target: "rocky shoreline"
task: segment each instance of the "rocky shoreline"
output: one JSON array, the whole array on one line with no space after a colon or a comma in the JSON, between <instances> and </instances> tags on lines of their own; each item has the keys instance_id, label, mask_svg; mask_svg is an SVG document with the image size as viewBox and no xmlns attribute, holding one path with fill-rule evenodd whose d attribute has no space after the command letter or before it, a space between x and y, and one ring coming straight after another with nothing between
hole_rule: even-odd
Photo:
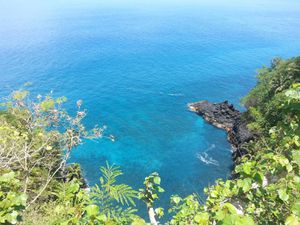
<instances>
[{"instance_id":1,"label":"rocky shoreline","mask_svg":"<svg viewBox=\"0 0 300 225\"><path fill-rule=\"evenodd\" d=\"M247 127L247 121L242 117L243 113L234 108L234 106L226 101L219 103L211 103L207 101L199 101L201 102L192 103L188 104L188 107L191 111L196 113L204 118L204 120L218 128L226 130L227 132L228 141L231 143L233 151L232 155L235 162L236 162L238 158L247 153L246 149L242 147L246 143L254 139L254 135Z\"/></svg>"}]
</instances>

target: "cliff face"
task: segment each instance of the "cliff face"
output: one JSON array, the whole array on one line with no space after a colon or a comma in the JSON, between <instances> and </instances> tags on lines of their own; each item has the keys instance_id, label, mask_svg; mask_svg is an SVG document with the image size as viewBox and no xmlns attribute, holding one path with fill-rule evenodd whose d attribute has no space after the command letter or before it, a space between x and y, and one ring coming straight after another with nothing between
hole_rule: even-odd
<instances>
[{"instance_id":1,"label":"cliff face","mask_svg":"<svg viewBox=\"0 0 300 225\"><path fill-rule=\"evenodd\" d=\"M232 145L233 149L233 159L235 160L239 157L247 153L245 149L244 150L243 145L248 142L254 138L254 136L247 127L247 123L242 118L242 113L235 109L233 105L228 103L227 101L219 103L211 103L207 101L201 101L194 103L188 104L189 109L194 112L201 116L209 123L219 128L224 129L227 131L229 141Z\"/></svg>"}]
</instances>

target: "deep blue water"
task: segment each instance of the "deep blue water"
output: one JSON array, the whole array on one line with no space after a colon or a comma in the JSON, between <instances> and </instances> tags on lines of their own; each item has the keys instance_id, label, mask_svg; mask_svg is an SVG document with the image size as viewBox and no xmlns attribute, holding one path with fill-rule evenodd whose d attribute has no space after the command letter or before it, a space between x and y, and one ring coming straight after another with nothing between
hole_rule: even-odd
<instances>
[{"instance_id":1,"label":"deep blue water","mask_svg":"<svg viewBox=\"0 0 300 225\"><path fill-rule=\"evenodd\" d=\"M222 101L228 99L239 107L239 100L254 86L256 69L269 63L273 57L278 56L285 58L300 55L300 2L296 0L250 0L236 1L206 0L169 1L165 0L123 1L31 1L0 0L0 95L4 96L11 90L21 87L27 81L34 82L30 90L35 94L53 91L56 96L66 95L70 101L65 106L70 110L75 109L76 99L82 99L89 113L86 122L89 127L96 123L108 126L107 134L116 135L116 143L105 139L94 142L89 142L74 151L70 161L81 163L86 178L90 184L97 183L100 175L99 166L104 165L106 161L120 166L125 174L120 180L137 188L142 186L144 177L155 170L162 176L162 185L166 191L161 198L160 205L167 207L171 192L184 196L196 192L201 195L204 187L213 183L215 179L228 177L232 166L230 146L227 142L225 133L205 123L201 118L187 110L186 103L206 99L212 101ZM200 160L201 156L214 163L207 164Z\"/></svg>"}]
</instances>

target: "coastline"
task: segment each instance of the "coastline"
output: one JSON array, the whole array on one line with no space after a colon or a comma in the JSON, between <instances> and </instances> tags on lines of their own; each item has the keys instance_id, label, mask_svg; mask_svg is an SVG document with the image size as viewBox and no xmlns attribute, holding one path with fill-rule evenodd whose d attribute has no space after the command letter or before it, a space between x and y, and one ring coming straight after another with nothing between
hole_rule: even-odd
<instances>
[{"instance_id":1,"label":"coastline","mask_svg":"<svg viewBox=\"0 0 300 225\"><path fill-rule=\"evenodd\" d=\"M190 111L195 113L202 117L206 122L220 129L224 129L227 133L227 138L230 143L232 147L232 157L235 164L236 164L239 158L247 153L246 149L242 146L255 138L255 136L247 127L247 121L242 117L243 113L238 110L234 108L234 106L226 101L218 103L212 103L208 101L198 101L200 102L190 103L189 102L188 107Z\"/></svg>"}]
</instances>

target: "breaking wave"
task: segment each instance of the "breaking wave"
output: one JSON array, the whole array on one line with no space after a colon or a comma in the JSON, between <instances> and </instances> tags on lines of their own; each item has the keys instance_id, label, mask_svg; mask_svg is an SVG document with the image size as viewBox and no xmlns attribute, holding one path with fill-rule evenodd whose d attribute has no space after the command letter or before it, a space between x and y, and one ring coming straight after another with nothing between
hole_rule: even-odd
<instances>
[{"instance_id":1,"label":"breaking wave","mask_svg":"<svg viewBox=\"0 0 300 225\"><path fill-rule=\"evenodd\" d=\"M198 153L197 156L198 159L207 165L212 164L212 165L219 166L219 162L216 160L209 156L207 152L215 148L216 147L214 144L212 145L203 152L202 153Z\"/></svg>"}]
</instances>

